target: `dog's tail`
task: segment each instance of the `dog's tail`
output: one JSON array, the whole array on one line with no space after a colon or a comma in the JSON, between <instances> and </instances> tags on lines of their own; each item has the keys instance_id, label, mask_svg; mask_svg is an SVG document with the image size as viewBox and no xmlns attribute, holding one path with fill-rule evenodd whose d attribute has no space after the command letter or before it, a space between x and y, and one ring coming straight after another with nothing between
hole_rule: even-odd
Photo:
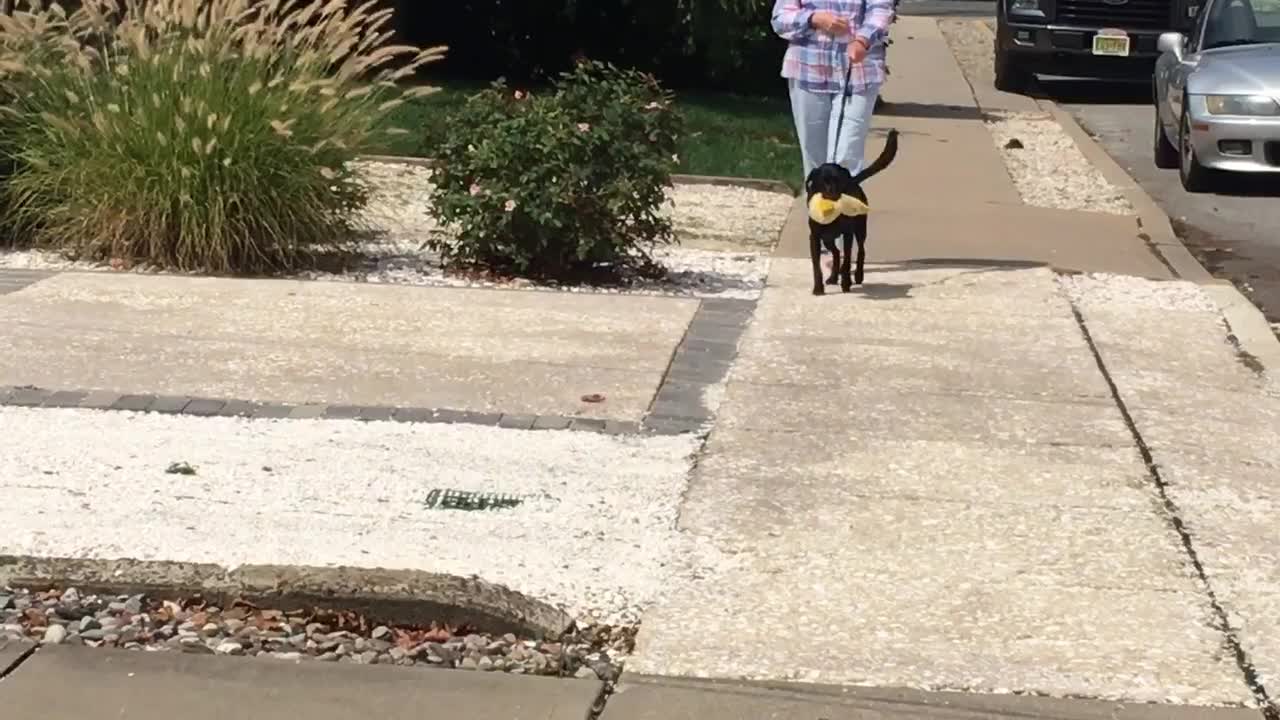
<instances>
[{"instance_id":1,"label":"dog's tail","mask_svg":"<svg viewBox=\"0 0 1280 720\"><path fill-rule=\"evenodd\" d=\"M863 182L887 168L895 159L898 148L898 131L894 129L889 129L885 146L879 157L855 176L853 180L855 184Z\"/></svg>"}]
</instances>

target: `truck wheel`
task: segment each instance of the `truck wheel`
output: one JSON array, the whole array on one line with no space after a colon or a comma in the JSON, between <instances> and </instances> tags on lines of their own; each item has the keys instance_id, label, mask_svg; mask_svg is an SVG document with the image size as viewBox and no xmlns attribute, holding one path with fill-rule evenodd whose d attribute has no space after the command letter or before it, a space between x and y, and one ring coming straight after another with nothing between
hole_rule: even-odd
<instances>
[{"instance_id":1,"label":"truck wheel","mask_svg":"<svg viewBox=\"0 0 1280 720\"><path fill-rule=\"evenodd\" d=\"M1162 169L1171 169L1179 167L1180 158L1179 149L1170 142L1164 129L1159 108L1160 102L1157 96L1155 103L1153 145L1153 156L1156 167Z\"/></svg>"},{"instance_id":2,"label":"truck wheel","mask_svg":"<svg viewBox=\"0 0 1280 720\"><path fill-rule=\"evenodd\" d=\"M994 87L1000 91L1014 93L1022 93L1028 85L1030 80L1030 74L1015 65L1015 61L1011 54L999 47L998 42L995 48Z\"/></svg>"}]
</instances>

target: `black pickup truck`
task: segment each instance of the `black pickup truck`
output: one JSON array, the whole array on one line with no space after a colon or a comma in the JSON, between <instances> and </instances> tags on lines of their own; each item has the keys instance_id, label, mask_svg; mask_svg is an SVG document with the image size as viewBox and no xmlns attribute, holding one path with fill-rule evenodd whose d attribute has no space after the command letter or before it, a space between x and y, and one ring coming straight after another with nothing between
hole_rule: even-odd
<instances>
[{"instance_id":1,"label":"black pickup truck","mask_svg":"<svg viewBox=\"0 0 1280 720\"><path fill-rule=\"evenodd\" d=\"M997 0L997 24L995 44L995 86L1001 90L1015 92L1023 90L1033 74L1116 79L1127 78L1150 78L1157 56L1157 37L1164 32L1188 32L1203 0Z\"/></svg>"}]
</instances>

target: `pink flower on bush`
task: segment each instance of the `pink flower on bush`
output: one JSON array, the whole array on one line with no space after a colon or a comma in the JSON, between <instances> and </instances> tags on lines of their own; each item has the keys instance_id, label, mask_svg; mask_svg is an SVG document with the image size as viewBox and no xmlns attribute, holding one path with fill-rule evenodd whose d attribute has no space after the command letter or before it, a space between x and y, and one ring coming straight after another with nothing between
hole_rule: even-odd
<instances>
[{"instance_id":1,"label":"pink flower on bush","mask_svg":"<svg viewBox=\"0 0 1280 720\"><path fill-rule=\"evenodd\" d=\"M474 197L479 196L484 191L478 183L474 183L470 186L469 191L470 195Z\"/></svg>"},{"instance_id":2,"label":"pink flower on bush","mask_svg":"<svg viewBox=\"0 0 1280 720\"><path fill-rule=\"evenodd\" d=\"M516 90L514 93L514 99L518 101L525 99L526 95L524 91Z\"/></svg>"},{"instance_id":3,"label":"pink flower on bush","mask_svg":"<svg viewBox=\"0 0 1280 720\"><path fill-rule=\"evenodd\" d=\"M672 161L677 164L681 163L680 162L680 158L678 154L674 154L670 157L672 157Z\"/></svg>"},{"instance_id":4,"label":"pink flower on bush","mask_svg":"<svg viewBox=\"0 0 1280 720\"><path fill-rule=\"evenodd\" d=\"M508 199L504 205L505 212L510 213L514 211L517 205L514 200Z\"/></svg>"},{"instance_id":5,"label":"pink flower on bush","mask_svg":"<svg viewBox=\"0 0 1280 720\"><path fill-rule=\"evenodd\" d=\"M655 101L645 106L645 110L654 110L659 109L663 106L659 103Z\"/></svg>"},{"instance_id":6,"label":"pink flower on bush","mask_svg":"<svg viewBox=\"0 0 1280 720\"><path fill-rule=\"evenodd\" d=\"M590 131L591 127L589 123L578 123L577 128L579 132L585 133Z\"/></svg>"}]
</instances>

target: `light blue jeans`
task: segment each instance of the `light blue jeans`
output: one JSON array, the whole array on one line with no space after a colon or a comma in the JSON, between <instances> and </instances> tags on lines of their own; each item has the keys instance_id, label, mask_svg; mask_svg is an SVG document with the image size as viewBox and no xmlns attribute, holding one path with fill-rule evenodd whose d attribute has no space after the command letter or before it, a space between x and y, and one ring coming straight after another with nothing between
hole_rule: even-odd
<instances>
[{"instance_id":1,"label":"light blue jeans","mask_svg":"<svg viewBox=\"0 0 1280 720\"><path fill-rule=\"evenodd\" d=\"M805 178L819 165L832 161L834 148L834 160L856 174L863 168L866 141L880 87L876 84L848 97L840 139L835 138L842 103L839 93L818 93L800 89L793 79L789 84L791 104L798 140L802 150Z\"/></svg>"}]
</instances>

